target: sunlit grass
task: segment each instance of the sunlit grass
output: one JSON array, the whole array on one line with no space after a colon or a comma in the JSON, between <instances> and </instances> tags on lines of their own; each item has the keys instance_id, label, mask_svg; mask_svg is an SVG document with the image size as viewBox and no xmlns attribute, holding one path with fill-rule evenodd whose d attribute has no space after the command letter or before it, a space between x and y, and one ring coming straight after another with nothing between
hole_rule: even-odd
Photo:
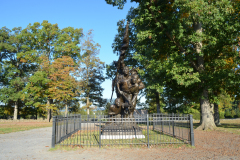
<instances>
[{"instance_id":1,"label":"sunlit grass","mask_svg":"<svg viewBox=\"0 0 240 160\"><path fill-rule=\"evenodd\" d=\"M230 133L232 133L240 135L240 119L236 119L228 120L223 119L221 120L220 121L220 125L216 125L218 126L213 130L218 131ZM199 122L201 121L195 121L194 124L194 128L197 128L200 124Z\"/></svg>"},{"instance_id":2,"label":"sunlit grass","mask_svg":"<svg viewBox=\"0 0 240 160\"><path fill-rule=\"evenodd\" d=\"M214 130L225 132L232 133L240 135L240 119L235 119L233 120L221 120L220 122L221 124L217 126L218 127Z\"/></svg>"},{"instance_id":3,"label":"sunlit grass","mask_svg":"<svg viewBox=\"0 0 240 160\"><path fill-rule=\"evenodd\" d=\"M80 146L86 146L91 147L96 146L98 147L100 142L99 140L100 138L99 131L94 130L90 131L86 131L82 130L84 131L79 131L76 133L72 135L60 143L60 145ZM128 147L140 145L141 146L145 146L148 142L147 134L147 130L143 130L141 134L145 136L145 138L138 138L124 139L125 135L122 135L123 139L101 139L101 146L104 147L116 146L119 147L123 146ZM150 130L149 133L149 143L153 145L155 144L172 143L182 143L184 142L176 138L162 133L157 131L154 131Z\"/></svg>"},{"instance_id":4,"label":"sunlit grass","mask_svg":"<svg viewBox=\"0 0 240 160\"><path fill-rule=\"evenodd\" d=\"M52 123L50 122L17 122L11 121L13 122L0 122L0 134L4 134L14 132L23 131L37 128L50 127L52 126Z\"/></svg>"}]
</instances>

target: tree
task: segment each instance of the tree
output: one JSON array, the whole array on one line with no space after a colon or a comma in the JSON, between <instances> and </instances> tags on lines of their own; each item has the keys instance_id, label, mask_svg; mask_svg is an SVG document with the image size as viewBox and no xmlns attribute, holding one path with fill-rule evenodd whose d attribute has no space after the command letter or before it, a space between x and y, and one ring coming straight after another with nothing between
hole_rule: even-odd
<instances>
[{"instance_id":1,"label":"tree","mask_svg":"<svg viewBox=\"0 0 240 160\"><path fill-rule=\"evenodd\" d=\"M103 87L102 89L101 84L105 80L103 75L104 63L96 56L99 52L100 45L99 44L94 42L91 37L92 31L90 30L87 34L85 39L82 45L82 52L83 50L82 58L79 62L79 66L78 73L80 78L80 82L81 82L83 86L82 85L83 94L80 96L84 99L81 100L87 105L83 106L87 108L87 114L89 114L89 109L92 104L97 106L99 107L103 106L104 103L105 105L105 99L102 98Z\"/></svg>"},{"instance_id":2,"label":"tree","mask_svg":"<svg viewBox=\"0 0 240 160\"><path fill-rule=\"evenodd\" d=\"M10 103L14 103L14 120L16 120L18 115L19 109L19 105L21 100L22 92L21 92L25 85L27 81L27 77L35 65L30 63L25 63L26 59L27 60L31 61L31 56L33 55L29 54L34 52L30 46L29 48L28 41L26 41L26 36L24 35L21 27L17 27L19 28L13 28L12 30L12 34L10 33L11 31L5 28L2 28L1 33L2 46L1 47L1 59L2 73L1 78L2 86L0 91L1 93L0 99L3 103L7 104ZM23 54L27 55L28 53L28 57L23 58Z\"/></svg>"},{"instance_id":3,"label":"tree","mask_svg":"<svg viewBox=\"0 0 240 160\"><path fill-rule=\"evenodd\" d=\"M183 0L162 0L134 0L140 4L134 11L135 16L132 20L136 27L137 37L135 44L136 53L134 58L137 59L144 68L143 72L154 79L158 79L158 82L149 84L149 88L158 90L162 92L161 88L165 87L170 88L175 88L175 92L188 96L186 92L190 92L200 100L201 112L201 124L198 129L211 129L215 127L213 115L213 108L208 101L214 99L213 93L223 87L227 90L236 90L231 87L239 84L239 76L235 73L236 67L239 63L238 53L234 48L239 46L238 41L240 25L236 21L238 19L239 5L238 1L213 1L197 0L193 1ZM231 59L233 62L230 68L224 68L227 59ZM121 5L127 2L122 0L114 1L108 1L108 3L116 4L117 1Z\"/></svg>"},{"instance_id":4,"label":"tree","mask_svg":"<svg viewBox=\"0 0 240 160\"><path fill-rule=\"evenodd\" d=\"M58 58L53 62L51 66L52 68L51 73L49 78L51 79L50 83L49 84L49 91L51 98L57 100L57 101L61 101L65 103L65 116L67 116L68 112L68 103L72 100L79 96L79 90L80 84L78 83L77 82L73 76L71 76L75 71L74 65L75 66L74 62L72 58L68 56L63 56L62 58Z\"/></svg>"},{"instance_id":5,"label":"tree","mask_svg":"<svg viewBox=\"0 0 240 160\"><path fill-rule=\"evenodd\" d=\"M80 56L80 48L79 43L80 45L80 39L82 36L82 29L75 29L71 27L68 27L63 29L59 29L57 24L52 24L47 21L43 21L41 25L42 27L38 32L39 48L40 54L44 54L48 57L48 62L51 63L51 60L63 56L68 56L72 57L75 61L76 62ZM49 96L47 99L48 116L48 119L50 119L51 113L51 108L50 110L51 102L53 101ZM49 74L47 71L48 77L49 77L50 72Z\"/></svg>"},{"instance_id":6,"label":"tree","mask_svg":"<svg viewBox=\"0 0 240 160\"><path fill-rule=\"evenodd\" d=\"M80 52L81 49L80 42L83 36L82 29L70 27L60 29L57 24L52 24L47 21L43 21L41 24L37 22L32 25L30 23L25 29L15 28L11 30L4 27L0 29L0 61L0 101L4 103L5 106L15 106L15 120L20 109L18 108L24 107L23 112L32 112L31 108L44 113L47 109L48 120L50 120L52 110L57 111L55 110L61 109L52 103L62 103L63 100L66 105L76 106L76 99L69 98L63 94L59 97L59 92L68 94L72 96L72 93L79 93L78 83L75 88L71 88L69 82L73 85L76 84L73 77L75 73L72 73L73 65L77 64L81 57ZM67 61L61 59L63 57L69 60L69 64L63 64ZM60 72L67 72L71 75L66 75L62 76ZM59 79L59 83L51 79ZM55 88L50 85L52 84L56 85ZM61 88L63 84L67 88ZM63 70L68 68L69 71ZM57 88L56 92L52 91ZM60 69L61 66L65 68ZM55 73L52 72L57 69Z\"/></svg>"},{"instance_id":7,"label":"tree","mask_svg":"<svg viewBox=\"0 0 240 160\"><path fill-rule=\"evenodd\" d=\"M49 91L51 81L52 81L49 76L51 72L53 72L49 61L48 60L47 56L42 55L42 56L39 57L39 65L37 70L29 79L29 81L26 86L23 90L23 94L22 98L25 102L26 105L36 107L38 111L40 111L47 112L48 116L48 120L50 120L50 116L49 111L51 109L56 109L53 104L50 104L50 102L48 100L49 97L51 97L51 95Z\"/></svg>"},{"instance_id":8,"label":"tree","mask_svg":"<svg viewBox=\"0 0 240 160\"><path fill-rule=\"evenodd\" d=\"M80 55L80 39L82 36L82 29L74 29L73 27L69 27L61 29L60 30L57 24L52 24L47 21L43 21L41 24L37 22L32 25L32 27L30 23L27 29L32 33L31 37L29 38L31 41L35 41L37 43L33 46L37 52L38 57L42 56L46 56L45 62L49 63L44 65L50 66L54 59L59 58L63 56L69 56L73 58L75 64L78 59L79 59ZM46 93L45 96L48 95L46 103L46 107L48 112L47 119L50 120L51 114L51 108L54 106L50 103L53 103L53 99L51 99L50 93ZM45 73L41 75L46 77L41 77L44 79L48 79L50 76L50 71L48 67L44 67L41 69L39 69ZM44 88L46 87L45 84L41 87ZM45 68L45 70L44 71L42 69ZM37 60L40 61L42 60ZM45 91L47 90L46 88Z\"/></svg>"}]
</instances>

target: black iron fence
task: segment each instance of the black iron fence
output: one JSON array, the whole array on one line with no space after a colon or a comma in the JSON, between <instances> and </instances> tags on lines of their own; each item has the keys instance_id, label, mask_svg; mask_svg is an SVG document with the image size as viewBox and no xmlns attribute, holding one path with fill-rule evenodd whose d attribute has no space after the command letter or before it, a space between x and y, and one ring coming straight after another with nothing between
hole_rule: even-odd
<instances>
[{"instance_id":1,"label":"black iron fence","mask_svg":"<svg viewBox=\"0 0 240 160\"><path fill-rule=\"evenodd\" d=\"M149 147L150 145L169 144L184 143L188 143L194 146L193 120L192 115L176 114L148 114L144 115L135 115L131 118L111 117L104 115L73 115L65 117L61 116L57 116L53 117L52 142L52 147L55 147L55 144L62 145L71 146L96 146L103 147L101 146L122 145L145 145Z\"/></svg>"}]
</instances>

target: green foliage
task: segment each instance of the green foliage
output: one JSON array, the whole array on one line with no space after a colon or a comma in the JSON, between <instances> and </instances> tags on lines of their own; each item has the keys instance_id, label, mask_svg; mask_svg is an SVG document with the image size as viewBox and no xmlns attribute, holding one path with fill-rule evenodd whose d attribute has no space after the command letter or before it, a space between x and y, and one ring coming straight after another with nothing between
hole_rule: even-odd
<instances>
[{"instance_id":1,"label":"green foliage","mask_svg":"<svg viewBox=\"0 0 240 160\"><path fill-rule=\"evenodd\" d=\"M225 112L225 118L232 118L232 115L230 110L228 108Z\"/></svg>"},{"instance_id":2,"label":"green foliage","mask_svg":"<svg viewBox=\"0 0 240 160\"><path fill-rule=\"evenodd\" d=\"M0 86L1 84L0 93L0 101L8 105L9 103L13 102L16 107L14 111L14 119L17 119L17 109L19 109L18 103L19 105L21 102L22 93L21 90L23 89L26 82L27 77L30 73L35 67L35 64L33 64L30 57L33 56L34 51L31 46L28 45L27 37L25 35L21 27L15 28L12 29L12 31L3 27L0 32L1 33L0 37L1 41L1 47L0 51L2 56L1 57L1 73ZM24 58L23 60L22 54L24 54L28 55L28 59L29 63L25 63Z\"/></svg>"},{"instance_id":3,"label":"green foliage","mask_svg":"<svg viewBox=\"0 0 240 160\"><path fill-rule=\"evenodd\" d=\"M108 102L105 107L105 108L103 112L104 115L108 115L108 112L111 104L112 103Z\"/></svg>"},{"instance_id":4,"label":"green foliage","mask_svg":"<svg viewBox=\"0 0 240 160\"><path fill-rule=\"evenodd\" d=\"M232 109L233 102L233 98L231 97L230 96L230 95L223 91L222 91L220 95L219 96L219 109L223 111L228 109Z\"/></svg>"},{"instance_id":5,"label":"green foliage","mask_svg":"<svg viewBox=\"0 0 240 160\"><path fill-rule=\"evenodd\" d=\"M236 113L235 118L240 118L240 109L238 109L240 108L236 109Z\"/></svg>"},{"instance_id":6,"label":"green foliage","mask_svg":"<svg viewBox=\"0 0 240 160\"><path fill-rule=\"evenodd\" d=\"M225 113L225 118L239 118L240 117L240 113L239 109L233 110L235 109L227 109Z\"/></svg>"},{"instance_id":7,"label":"green foliage","mask_svg":"<svg viewBox=\"0 0 240 160\"><path fill-rule=\"evenodd\" d=\"M219 117L220 119L224 119L225 117L225 112L224 111L220 111L219 109Z\"/></svg>"},{"instance_id":8,"label":"green foliage","mask_svg":"<svg viewBox=\"0 0 240 160\"><path fill-rule=\"evenodd\" d=\"M118 9L123 9L124 5L125 4L127 0L105 0L107 4L110 4L114 6L118 6Z\"/></svg>"},{"instance_id":9,"label":"green foliage","mask_svg":"<svg viewBox=\"0 0 240 160\"><path fill-rule=\"evenodd\" d=\"M231 112L231 116L233 119L236 115L236 114L235 110L232 110Z\"/></svg>"},{"instance_id":10,"label":"green foliage","mask_svg":"<svg viewBox=\"0 0 240 160\"><path fill-rule=\"evenodd\" d=\"M141 109L145 109L148 110L148 114L157 113L157 108L156 104L151 104L153 105L146 106ZM160 107L160 113L166 113L166 112L163 107Z\"/></svg>"},{"instance_id":11,"label":"green foliage","mask_svg":"<svg viewBox=\"0 0 240 160\"><path fill-rule=\"evenodd\" d=\"M81 93L81 84L76 82L75 67L78 61L87 56L87 50L98 50L99 45L94 43L92 40L86 41L81 47L80 43L83 38L82 28L77 28L69 27L60 29L57 24L52 24L45 20L41 23L37 22L33 24L29 24L26 28L16 27L11 30L5 27L0 28L0 102L4 104L3 114L8 115L13 113L12 106L17 106L18 112L22 115L32 115L34 111L40 114L45 114L49 109L53 109L54 114L58 114L59 110L63 109L63 105L68 104L70 112L78 112L79 107L77 98ZM100 85L100 84L104 79L101 70L97 73L103 77L98 81L92 82ZM81 50L85 50L84 56L80 54ZM100 87L99 92L103 91ZM88 35L91 36L91 30ZM99 93L96 97L101 95ZM104 65L101 61L100 64ZM17 116L17 110L15 110Z\"/></svg>"},{"instance_id":12,"label":"green foliage","mask_svg":"<svg viewBox=\"0 0 240 160\"><path fill-rule=\"evenodd\" d=\"M138 63L137 65L141 67L139 71L144 79L146 86L146 93L154 90L161 94L165 102L171 111L173 111L171 104L174 106L173 100L182 103L196 103L201 99L208 103L208 109L210 114L210 104L208 100L214 103L218 103L221 99L219 95L222 89L231 95L239 96L239 85L240 81L239 70L239 65L240 61L238 52L239 46L239 32L240 28L239 17L240 2L236 1L230 1L226 0L220 1L209 1L205 0L185 1L181 0L169 1L155 1L141 0L143 1L133 0L139 4L137 8L131 9L127 17L128 21L132 24L129 30L133 36L134 45L130 47L130 54ZM115 38L114 46L118 42L120 38ZM121 29L117 36L121 37ZM207 91L208 95L201 96Z\"/></svg>"}]
</instances>

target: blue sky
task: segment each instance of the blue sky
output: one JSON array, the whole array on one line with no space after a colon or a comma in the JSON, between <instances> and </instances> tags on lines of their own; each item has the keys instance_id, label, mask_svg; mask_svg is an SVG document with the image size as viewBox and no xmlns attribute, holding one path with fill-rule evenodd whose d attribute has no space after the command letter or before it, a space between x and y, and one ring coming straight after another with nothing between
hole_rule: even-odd
<instances>
[{"instance_id":1,"label":"blue sky","mask_svg":"<svg viewBox=\"0 0 240 160\"><path fill-rule=\"evenodd\" d=\"M76 28L83 28L83 31L86 32L90 29L93 29L93 38L95 42L100 44L101 46L99 57L106 64L110 64L114 60L118 60L118 58L113 52L111 46L114 38L117 33L117 22L122 19L125 19L128 12L131 7L135 7L138 5L135 3L131 3L129 2L125 5L123 10L120 10L115 7L106 3L105 0L68 0L70 1L62 0L1 0L0 28L5 26L10 29L16 27L20 27L25 28L29 23L33 24L35 22L43 22L43 20L47 20L53 24L57 23L60 28L64 28L70 26ZM102 96L105 98L111 98L111 80L107 80L101 85L105 89Z\"/></svg>"}]
</instances>

